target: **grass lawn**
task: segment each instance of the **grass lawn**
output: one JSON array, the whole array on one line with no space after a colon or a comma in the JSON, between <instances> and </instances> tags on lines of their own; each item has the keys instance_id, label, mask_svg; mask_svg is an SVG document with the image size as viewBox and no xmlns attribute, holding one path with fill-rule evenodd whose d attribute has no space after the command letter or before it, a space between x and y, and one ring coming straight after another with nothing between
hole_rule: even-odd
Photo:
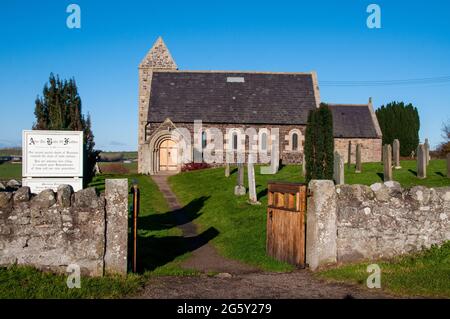
<instances>
[{"instance_id":1,"label":"grass lawn","mask_svg":"<svg viewBox=\"0 0 450 319\"><path fill-rule=\"evenodd\" d=\"M352 264L325 270L318 273L319 277L332 281L356 283L366 288L366 281L369 274L366 271L367 265L377 263L381 269L381 288L386 291L400 295L411 295L450 298L450 241L439 248L435 247L425 251L412 255L400 257L394 259L390 261L384 261Z\"/></svg>"},{"instance_id":2,"label":"grass lawn","mask_svg":"<svg viewBox=\"0 0 450 319\"><path fill-rule=\"evenodd\" d=\"M299 168L295 166L286 166L276 175L260 175L258 166L256 172L258 198L262 202L262 206L252 206L247 203L248 196L236 197L233 192L236 181L237 169L232 170L232 175L228 178L224 177L224 168L202 170L183 173L170 177L169 181L179 200L185 205L195 200L201 202L196 208L198 217L193 221L200 226L200 232L212 227L220 233L212 241L223 256L239 260L266 270L277 271L285 271L292 270L293 266L275 260L267 256L265 251L266 229L267 181L272 180L301 181L299 174Z\"/></svg>"},{"instance_id":3,"label":"grass lawn","mask_svg":"<svg viewBox=\"0 0 450 319\"><path fill-rule=\"evenodd\" d=\"M58 299L81 298L118 298L136 291L141 287L145 281L143 277L131 274L125 277L107 277L97 278L81 277L81 289L69 289L66 284L67 276L41 272L30 267L19 267L15 266L10 268L0 268L0 299Z\"/></svg>"},{"instance_id":4,"label":"grass lawn","mask_svg":"<svg viewBox=\"0 0 450 319\"><path fill-rule=\"evenodd\" d=\"M20 163L2 163L4 164L0 164L0 180L4 180L6 181L11 179L15 179L19 181L21 180L22 176L22 164Z\"/></svg>"},{"instance_id":5,"label":"grass lawn","mask_svg":"<svg viewBox=\"0 0 450 319\"><path fill-rule=\"evenodd\" d=\"M233 191L236 181L236 168L230 178L225 177L223 168L203 170L183 173L173 176L169 180L173 190L184 205L194 200L203 202L198 210L199 217L194 220L203 231L211 227L215 228L220 234L211 241L224 256L242 261L266 270L283 271L293 269L290 265L278 262L266 256L265 248L267 191L267 181L274 180L304 182L304 178L300 176L300 166L285 166L275 175L259 175L259 167L256 168L256 179L258 198L262 202L262 206L252 206L247 204L248 196L238 197L234 196ZM401 164L403 168L394 172L394 178L405 187L411 187L415 185L424 185L429 187L450 186L450 180L446 176L446 164L444 160L432 160L428 168L428 178L424 180L418 179L415 174L415 161L402 161ZM379 163L365 163L363 167L363 174L354 174L354 164L350 169L346 169L346 183L370 185L377 182L382 182L383 166Z\"/></svg>"},{"instance_id":6,"label":"grass lawn","mask_svg":"<svg viewBox=\"0 0 450 319\"><path fill-rule=\"evenodd\" d=\"M433 187L450 186L450 180L447 176L446 160L431 160L427 169L427 179L418 179L417 174L416 161L401 161L401 169L397 170L393 169L393 179L399 182L403 187L408 188L418 185L421 185L429 187ZM363 173L359 174L354 173L354 164L349 170L346 163L345 167L345 182L349 184L361 184L370 185L377 182L381 182L383 177L383 165L380 163L365 163L363 166Z\"/></svg>"}]
</instances>

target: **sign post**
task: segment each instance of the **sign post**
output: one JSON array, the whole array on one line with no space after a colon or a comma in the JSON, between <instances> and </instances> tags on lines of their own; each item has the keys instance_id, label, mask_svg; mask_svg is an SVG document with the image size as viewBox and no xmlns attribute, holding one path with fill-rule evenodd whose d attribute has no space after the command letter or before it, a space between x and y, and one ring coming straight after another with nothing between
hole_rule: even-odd
<instances>
[{"instance_id":1,"label":"sign post","mask_svg":"<svg viewBox=\"0 0 450 319\"><path fill-rule=\"evenodd\" d=\"M23 185L30 187L32 193L38 193L45 189L52 189L56 191L59 185L65 184L73 186L74 192L83 189L83 160L84 156L83 131L52 131L24 130L22 140L23 161L22 166Z\"/></svg>"}]
</instances>

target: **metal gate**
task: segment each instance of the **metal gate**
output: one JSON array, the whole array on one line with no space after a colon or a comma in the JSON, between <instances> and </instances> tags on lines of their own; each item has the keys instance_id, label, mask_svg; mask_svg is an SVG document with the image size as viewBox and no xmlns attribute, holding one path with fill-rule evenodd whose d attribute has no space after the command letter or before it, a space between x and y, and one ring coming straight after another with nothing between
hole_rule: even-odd
<instances>
[{"instance_id":1,"label":"metal gate","mask_svg":"<svg viewBox=\"0 0 450 319\"><path fill-rule=\"evenodd\" d=\"M267 231L266 251L268 255L278 260L287 262L295 265L299 267L305 267L305 243L306 233L305 220L306 210L307 188L305 184L298 183L276 182L269 182L268 187Z\"/></svg>"}]
</instances>

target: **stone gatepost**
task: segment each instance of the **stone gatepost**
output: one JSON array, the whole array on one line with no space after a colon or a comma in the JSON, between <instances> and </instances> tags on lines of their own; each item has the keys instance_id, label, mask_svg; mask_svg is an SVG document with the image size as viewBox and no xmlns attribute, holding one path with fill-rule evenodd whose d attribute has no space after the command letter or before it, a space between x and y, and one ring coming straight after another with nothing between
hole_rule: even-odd
<instances>
[{"instance_id":1,"label":"stone gatepost","mask_svg":"<svg viewBox=\"0 0 450 319\"><path fill-rule=\"evenodd\" d=\"M349 141L348 148L348 159L347 163L349 170L351 166L351 157L352 143L353 142Z\"/></svg>"},{"instance_id":2,"label":"stone gatepost","mask_svg":"<svg viewBox=\"0 0 450 319\"><path fill-rule=\"evenodd\" d=\"M246 194L246 190L244 184L244 164L242 163L238 163L237 165L238 169L237 178L237 185L235 186L234 193L237 196L242 196Z\"/></svg>"},{"instance_id":3,"label":"stone gatepost","mask_svg":"<svg viewBox=\"0 0 450 319\"><path fill-rule=\"evenodd\" d=\"M424 146L425 148L425 154L426 166L430 165L429 164L430 156L430 145L427 137L425 140Z\"/></svg>"},{"instance_id":4,"label":"stone gatepost","mask_svg":"<svg viewBox=\"0 0 450 319\"><path fill-rule=\"evenodd\" d=\"M249 154L247 172L248 176L249 194L249 203L253 205L260 204L257 199L256 186L255 176L254 163L254 158L253 154Z\"/></svg>"},{"instance_id":5,"label":"stone gatepost","mask_svg":"<svg viewBox=\"0 0 450 319\"><path fill-rule=\"evenodd\" d=\"M230 175L230 164L228 163L226 163L225 168L225 177L229 177Z\"/></svg>"},{"instance_id":6,"label":"stone gatepost","mask_svg":"<svg viewBox=\"0 0 450 319\"><path fill-rule=\"evenodd\" d=\"M427 169L427 159L426 146L423 144L419 144L417 151L417 177L421 179L425 179L427 176L426 177Z\"/></svg>"},{"instance_id":7,"label":"stone gatepost","mask_svg":"<svg viewBox=\"0 0 450 319\"><path fill-rule=\"evenodd\" d=\"M311 270L313 271L322 266L336 263L337 259L337 220L336 193L334 183L329 180L312 180L308 187L310 194L307 200L306 233L306 262Z\"/></svg>"},{"instance_id":8,"label":"stone gatepost","mask_svg":"<svg viewBox=\"0 0 450 319\"><path fill-rule=\"evenodd\" d=\"M334 180L337 186L338 185L342 185L345 183L344 174L344 160L342 156L336 151L335 150L334 157Z\"/></svg>"},{"instance_id":9,"label":"stone gatepost","mask_svg":"<svg viewBox=\"0 0 450 319\"><path fill-rule=\"evenodd\" d=\"M362 144L357 144L356 149L356 164L355 173L361 173L362 171Z\"/></svg>"},{"instance_id":10,"label":"stone gatepost","mask_svg":"<svg viewBox=\"0 0 450 319\"><path fill-rule=\"evenodd\" d=\"M105 182L106 219L106 245L104 263L105 274L114 274L127 275L128 234L128 179L107 179Z\"/></svg>"},{"instance_id":11,"label":"stone gatepost","mask_svg":"<svg viewBox=\"0 0 450 319\"><path fill-rule=\"evenodd\" d=\"M447 178L450 178L450 153L448 153L447 156Z\"/></svg>"},{"instance_id":12,"label":"stone gatepost","mask_svg":"<svg viewBox=\"0 0 450 319\"><path fill-rule=\"evenodd\" d=\"M401 169L400 162L400 143L398 139L395 139L393 142L393 153L394 165L395 169Z\"/></svg>"},{"instance_id":13,"label":"stone gatepost","mask_svg":"<svg viewBox=\"0 0 450 319\"><path fill-rule=\"evenodd\" d=\"M387 144L383 146L383 157L384 177L384 181L391 181L393 180L392 173L392 150L391 145Z\"/></svg>"}]
</instances>

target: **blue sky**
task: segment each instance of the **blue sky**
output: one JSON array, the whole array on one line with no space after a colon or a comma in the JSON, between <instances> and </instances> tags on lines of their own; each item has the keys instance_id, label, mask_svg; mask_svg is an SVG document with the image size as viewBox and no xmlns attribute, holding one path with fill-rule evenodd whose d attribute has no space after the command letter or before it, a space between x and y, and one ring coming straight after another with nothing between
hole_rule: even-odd
<instances>
[{"instance_id":1,"label":"blue sky","mask_svg":"<svg viewBox=\"0 0 450 319\"><path fill-rule=\"evenodd\" d=\"M20 145L22 129L30 129L34 119L34 100L41 92L50 72L66 77L76 77L83 103L83 110L91 114L98 148L105 150L132 150L137 148L137 123L138 65L159 35L163 37L180 69L187 70L246 70L302 72L316 70L320 81L352 81L395 80L450 76L450 1L377 1L351 0L329 1L189 1L65 1L61 0L19 1L2 1L0 16L0 144ZM394 100L410 102L419 108L421 120L421 140L428 136L433 147L442 140L440 129L443 121L450 118L450 82L438 84L352 87L338 87L321 85L321 99L326 102L365 103L371 95L376 107ZM81 6L81 30L68 29L66 25L66 8L72 2ZM382 11L382 29L368 29L366 8L371 3L379 4Z\"/></svg>"}]
</instances>

